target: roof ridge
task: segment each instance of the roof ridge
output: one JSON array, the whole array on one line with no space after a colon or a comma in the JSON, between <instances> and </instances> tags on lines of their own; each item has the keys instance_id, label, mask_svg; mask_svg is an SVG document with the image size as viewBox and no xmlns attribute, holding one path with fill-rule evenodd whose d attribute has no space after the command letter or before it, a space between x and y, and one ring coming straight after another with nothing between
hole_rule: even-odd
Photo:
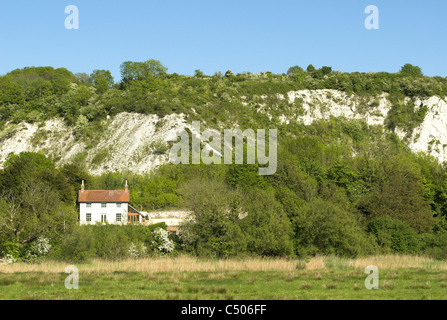
<instances>
[{"instance_id":1,"label":"roof ridge","mask_svg":"<svg viewBox=\"0 0 447 320\"><path fill-rule=\"evenodd\" d=\"M123 190L85 190L83 191L79 191L78 196L78 202L113 202L130 203L130 193Z\"/></svg>"}]
</instances>

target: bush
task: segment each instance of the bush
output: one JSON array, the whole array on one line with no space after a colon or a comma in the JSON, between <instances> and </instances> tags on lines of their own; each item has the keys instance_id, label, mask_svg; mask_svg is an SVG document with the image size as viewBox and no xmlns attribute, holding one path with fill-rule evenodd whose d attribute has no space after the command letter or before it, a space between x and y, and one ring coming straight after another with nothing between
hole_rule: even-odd
<instances>
[{"instance_id":1,"label":"bush","mask_svg":"<svg viewBox=\"0 0 447 320\"><path fill-rule=\"evenodd\" d=\"M359 201L358 206L368 217L374 218L384 216L390 217L404 222L419 233L428 233L432 231L432 226L434 221L429 202L424 199L424 191L420 182L416 176L417 172L411 172L412 168L406 168L399 172L395 164L390 162L383 165L384 173L383 180L374 185L368 193L365 193Z\"/></svg>"},{"instance_id":2,"label":"bush","mask_svg":"<svg viewBox=\"0 0 447 320\"><path fill-rule=\"evenodd\" d=\"M146 255L147 249L142 243L136 244L134 244L133 241L129 247L128 252L129 257L134 258L140 258Z\"/></svg>"},{"instance_id":3,"label":"bush","mask_svg":"<svg viewBox=\"0 0 447 320\"><path fill-rule=\"evenodd\" d=\"M202 256L212 256L220 258L235 256L246 251L246 242L243 236L239 220L237 209L238 196L236 192L232 191L223 183L217 180L191 180L180 188L180 192L184 200L184 205L192 211L192 217L181 225L181 235L184 247L186 251Z\"/></svg>"},{"instance_id":4,"label":"bush","mask_svg":"<svg viewBox=\"0 0 447 320\"><path fill-rule=\"evenodd\" d=\"M381 247L384 253L393 252L391 253L413 254L418 252L419 248L418 233L406 223L402 221L390 218L390 217L385 216L372 219L368 224L368 231L372 233L376 237L378 245Z\"/></svg>"},{"instance_id":5,"label":"bush","mask_svg":"<svg viewBox=\"0 0 447 320\"><path fill-rule=\"evenodd\" d=\"M447 260L447 233L441 233L439 234L424 234L420 236L421 247L420 249L421 253L422 253L435 259L443 260Z\"/></svg>"},{"instance_id":6,"label":"bush","mask_svg":"<svg viewBox=\"0 0 447 320\"><path fill-rule=\"evenodd\" d=\"M299 256L314 255L332 255L350 257L354 257L375 252L374 241L368 238L365 232L354 214L331 202L316 198L310 202L303 206L298 216L293 219L294 226L296 231L296 239L295 250Z\"/></svg>"},{"instance_id":7,"label":"bush","mask_svg":"<svg viewBox=\"0 0 447 320\"><path fill-rule=\"evenodd\" d=\"M174 241L172 241L169 237L169 233L168 231L161 228L158 228L152 232L153 238L154 236L154 241L153 243L155 247L159 252L163 254L170 253L174 250L175 246Z\"/></svg>"},{"instance_id":8,"label":"bush","mask_svg":"<svg viewBox=\"0 0 447 320\"><path fill-rule=\"evenodd\" d=\"M154 141L151 145L152 150L153 148L153 153L159 155L167 154L165 153L168 151L169 147L165 142L158 140L159 141Z\"/></svg>"},{"instance_id":9,"label":"bush","mask_svg":"<svg viewBox=\"0 0 447 320\"><path fill-rule=\"evenodd\" d=\"M92 165L96 165L96 166L102 163L109 155L109 149L105 148L100 150L99 150L97 154L93 157L92 161Z\"/></svg>"},{"instance_id":10,"label":"bush","mask_svg":"<svg viewBox=\"0 0 447 320\"><path fill-rule=\"evenodd\" d=\"M423 76L423 74L421 68L417 66L414 66L410 64L406 64L401 68L400 73L412 76Z\"/></svg>"},{"instance_id":11,"label":"bush","mask_svg":"<svg viewBox=\"0 0 447 320\"><path fill-rule=\"evenodd\" d=\"M10 256L14 258L19 258L21 254L21 247L19 244L7 241L0 241L0 257L4 256L2 257Z\"/></svg>"},{"instance_id":12,"label":"bush","mask_svg":"<svg viewBox=\"0 0 447 320\"><path fill-rule=\"evenodd\" d=\"M89 260L95 257L95 253L93 237L93 228L85 228L81 226L77 226L72 233L66 236L59 245L55 248L50 256L57 259L61 259L73 262L84 262Z\"/></svg>"},{"instance_id":13,"label":"bush","mask_svg":"<svg viewBox=\"0 0 447 320\"><path fill-rule=\"evenodd\" d=\"M276 201L273 192L260 189L249 190L242 200L242 209L244 214L239 217L242 231L244 235L243 239L247 240L247 251L251 254L262 256L289 256L293 255L292 231L291 224L280 203Z\"/></svg>"},{"instance_id":14,"label":"bush","mask_svg":"<svg viewBox=\"0 0 447 320\"><path fill-rule=\"evenodd\" d=\"M77 262L87 261L93 258L100 258L113 260L124 259L130 257L136 258L145 256L153 252L158 252L158 248L154 245L154 239L152 232L156 229L166 229L166 225L163 223L149 226L137 225L101 225L77 226L72 233L66 236L62 241L54 250L50 257Z\"/></svg>"},{"instance_id":15,"label":"bush","mask_svg":"<svg viewBox=\"0 0 447 320\"><path fill-rule=\"evenodd\" d=\"M25 250L24 259L31 262L39 260L42 257L47 256L50 251L52 247L48 238L40 237L38 239L31 243L23 250Z\"/></svg>"}]
</instances>

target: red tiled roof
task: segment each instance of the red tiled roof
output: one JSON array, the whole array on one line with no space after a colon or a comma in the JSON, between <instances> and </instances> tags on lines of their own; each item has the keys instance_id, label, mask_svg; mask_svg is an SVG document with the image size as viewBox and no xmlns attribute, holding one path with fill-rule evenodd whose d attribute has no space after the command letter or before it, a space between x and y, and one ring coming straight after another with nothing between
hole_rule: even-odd
<instances>
[{"instance_id":1,"label":"red tiled roof","mask_svg":"<svg viewBox=\"0 0 447 320\"><path fill-rule=\"evenodd\" d=\"M78 196L78 201L81 202L129 202L130 200L129 192L127 192L120 190L87 190L83 191L79 191Z\"/></svg>"}]
</instances>

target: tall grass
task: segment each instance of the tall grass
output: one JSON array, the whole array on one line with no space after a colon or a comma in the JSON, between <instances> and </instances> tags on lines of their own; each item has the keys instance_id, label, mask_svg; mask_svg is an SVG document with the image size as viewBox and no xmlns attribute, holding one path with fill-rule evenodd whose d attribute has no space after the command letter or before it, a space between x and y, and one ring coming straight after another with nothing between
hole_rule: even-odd
<instances>
[{"instance_id":1,"label":"tall grass","mask_svg":"<svg viewBox=\"0 0 447 320\"><path fill-rule=\"evenodd\" d=\"M96 259L88 263L76 264L80 272L87 273L139 272L144 273L155 273L172 272L176 273L187 272L211 272L216 273L234 271L293 271L298 269L307 270L348 269L363 269L369 265L375 265L381 270L394 270L404 268L416 268L430 270L447 270L447 262L434 260L429 258L417 256L382 255L363 258L351 259L332 257L314 257L307 260L260 258L231 259L225 260L201 259L187 256L133 259L114 261ZM0 265L0 273L25 273L29 272L52 273L63 273L66 267L71 263L47 260L37 264L17 263L6 265Z\"/></svg>"}]
</instances>

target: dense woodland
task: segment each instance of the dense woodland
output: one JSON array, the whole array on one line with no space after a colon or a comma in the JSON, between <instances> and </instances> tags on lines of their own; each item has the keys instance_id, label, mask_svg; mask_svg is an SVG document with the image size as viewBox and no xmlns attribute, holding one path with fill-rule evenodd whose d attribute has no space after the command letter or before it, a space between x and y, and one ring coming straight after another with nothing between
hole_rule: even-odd
<instances>
[{"instance_id":1,"label":"dense woodland","mask_svg":"<svg viewBox=\"0 0 447 320\"><path fill-rule=\"evenodd\" d=\"M212 128L278 128L278 171L272 176L259 176L257 165L165 165L148 175L137 175L131 172L110 173L99 176L91 176L81 161L58 167L43 153L24 153L10 156L0 172L0 256L29 261L47 258L70 260L86 260L96 257L114 259L147 255L182 254L221 258L248 255L298 257L329 255L352 257L385 253L419 254L447 260L447 167L430 156L412 153L393 131L397 126L409 132L424 120L426 110L404 102L405 97L447 96L447 78L425 77L419 67L406 65L397 73L343 73L328 67L317 69L310 65L304 70L296 65L282 75L266 72L259 74L224 72L209 76L197 69L194 76L171 74L158 60L143 62L124 62L121 67L122 80L116 82L108 70L96 70L91 74L74 74L67 70L48 67L14 70L0 78L0 132L7 122L41 122L54 117L62 117L73 129L73 135L93 146L98 142L104 118L123 112L157 114L161 117L174 113L184 113L189 120L200 120ZM162 249L167 240L154 231L163 226L77 226L77 198L80 180L86 180L86 189L121 189L125 179L130 183L132 205L147 210L186 208L192 210L194 219L183 224L180 235L169 235L175 250ZM297 123L283 124L274 116L300 114L300 106L277 99L277 94L302 89L333 89L367 97L388 93L393 106L386 120L386 126L370 126L362 121L341 118L317 121L308 126ZM257 110L260 95L266 95L272 119ZM9 136L0 135L0 142Z\"/></svg>"}]
</instances>

